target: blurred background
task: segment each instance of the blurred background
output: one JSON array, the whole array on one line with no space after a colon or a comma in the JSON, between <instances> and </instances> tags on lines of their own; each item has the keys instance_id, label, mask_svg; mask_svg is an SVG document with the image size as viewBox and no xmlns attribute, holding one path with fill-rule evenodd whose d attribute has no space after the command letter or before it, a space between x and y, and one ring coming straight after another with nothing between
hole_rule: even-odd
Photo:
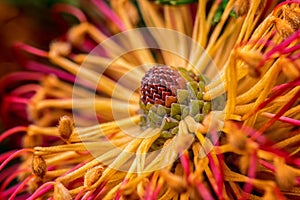
<instances>
[{"instance_id":1,"label":"blurred background","mask_svg":"<svg viewBox=\"0 0 300 200\"><path fill-rule=\"evenodd\" d=\"M78 0L25 0L1 0L0 3L0 78L6 74L19 69L20 67L15 61L14 56L11 50L11 46L16 42L23 42L42 49L48 49L49 41L63 32L62 28L58 27L51 12L53 5L57 3L66 3L74 5L78 5Z\"/></svg>"},{"instance_id":2,"label":"blurred background","mask_svg":"<svg viewBox=\"0 0 300 200\"><path fill-rule=\"evenodd\" d=\"M53 39L63 34L69 26L63 27L57 23L57 19L53 13L53 6L58 3L66 3L78 6L78 0L13 0L0 0L0 82L5 75L22 69L21 64L17 62L17 60L12 50L13 43L22 42L38 48L47 50L49 46L49 42ZM0 152L7 147L12 145L9 141L3 144L0 148ZM4 127L8 128L2 124L0 118L0 134L4 131ZM62 16L66 21L72 23L72 17L70 20L70 16ZM0 95L0 104L5 97ZM8 112L6 116L10 115Z\"/></svg>"}]
</instances>

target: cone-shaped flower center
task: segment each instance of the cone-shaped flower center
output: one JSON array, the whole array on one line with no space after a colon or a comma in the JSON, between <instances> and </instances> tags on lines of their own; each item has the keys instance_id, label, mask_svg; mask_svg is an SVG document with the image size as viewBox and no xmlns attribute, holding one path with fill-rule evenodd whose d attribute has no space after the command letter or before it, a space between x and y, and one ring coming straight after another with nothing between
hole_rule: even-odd
<instances>
[{"instance_id":1,"label":"cone-shaped flower center","mask_svg":"<svg viewBox=\"0 0 300 200\"><path fill-rule=\"evenodd\" d=\"M205 79L202 75L196 76L194 73L183 68L174 68L167 66L155 66L148 71L143 78L141 84L141 99L140 103L142 111L141 122L141 127L146 128L150 127L155 128L160 128L164 132L161 134L168 138L173 136L177 133L179 121L188 116L192 116L197 122L200 122L205 118L203 117L211 111L211 102L202 100L203 95L205 91Z\"/></svg>"},{"instance_id":2,"label":"cone-shaped flower center","mask_svg":"<svg viewBox=\"0 0 300 200\"><path fill-rule=\"evenodd\" d=\"M141 95L141 100L146 106L148 102L155 105L162 105L170 108L172 103L177 102L176 93L177 89L184 89L186 84L185 78L181 77L178 71L168 66L155 66L150 69L145 75L142 80Z\"/></svg>"}]
</instances>

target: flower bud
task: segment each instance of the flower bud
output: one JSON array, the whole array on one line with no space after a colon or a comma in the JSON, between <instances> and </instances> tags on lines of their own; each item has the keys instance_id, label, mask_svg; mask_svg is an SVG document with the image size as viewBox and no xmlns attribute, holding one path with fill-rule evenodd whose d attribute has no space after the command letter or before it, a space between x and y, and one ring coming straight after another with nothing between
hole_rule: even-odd
<instances>
[{"instance_id":1,"label":"flower bud","mask_svg":"<svg viewBox=\"0 0 300 200\"><path fill-rule=\"evenodd\" d=\"M84 186L87 188L91 187L101 176L104 169L102 166L97 166L87 171L84 177Z\"/></svg>"},{"instance_id":2,"label":"flower bud","mask_svg":"<svg viewBox=\"0 0 300 200\"><path fill-rule=\"evenodd\" d=\"M40 178L43 178L46 173L47 169L47 166L45 160L40 156L33 156L32 165L32 170L35 175Z\"/></svg>"},{"instance_id":3,"label":"flower bud","mask_svg":"<svg viewBox=\"0 0 300 200\"><path fill-rule=\"evenodd\" d=\"M54 200L71 200L72 198L72 197L69 192L68 190L62 183L58 182L57 182L54 187L54 195L53 193Z\"/></svg>"},{"instance_id":4,"label":"flower bud","mask_svg":"<svg viewBox=\"0 0 300 200\"><path fill-rule=\"evenodd\" d=\"M74 128L72 119L68 116L64 116L62 117L61 117L59 122L58 129L60 136L65 139L68 140L73 131Z\"/></svg>"}]
</instances>

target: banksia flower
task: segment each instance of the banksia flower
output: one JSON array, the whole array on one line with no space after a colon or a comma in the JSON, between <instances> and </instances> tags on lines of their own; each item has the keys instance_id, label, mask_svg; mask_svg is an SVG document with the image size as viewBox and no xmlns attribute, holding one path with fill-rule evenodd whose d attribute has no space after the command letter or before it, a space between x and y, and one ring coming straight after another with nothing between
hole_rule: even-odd
<instances>
[{"instance_id":1,"label":"banksia flower","mask_svg":"<svg viewBox=\"0 0 300 200\"><path fill-rule=\"evenodd\" d=\"M181 0L151 1L147 0L129 1L102 1L90 0L81 2L80 8L58 3L53 9L57 12L64 11L77 19L78 23L69 28L65 34L51 43L48 50L41 50L20 42L13 47L16 57L26 70L4 77L1 84L2 106L4 121L6 112L14 113L16 120L27 122L6 131L0 137L0 142L7 142L13 134L21 134L22 148L0 154L0 196L4 199L35 199L42 198L65 199L263 199L298 199L300 194L299 129L300 124L299 103L300 88L299 47L299 1L205 1Z\"/></svg>"}]
</instances>

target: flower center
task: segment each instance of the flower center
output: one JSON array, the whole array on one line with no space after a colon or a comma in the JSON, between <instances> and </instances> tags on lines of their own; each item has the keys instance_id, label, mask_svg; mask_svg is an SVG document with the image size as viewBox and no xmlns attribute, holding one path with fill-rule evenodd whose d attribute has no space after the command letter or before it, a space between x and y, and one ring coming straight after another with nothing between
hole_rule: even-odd
<instances>
[{"instance_id":1,"label":"flower center","mask_svg":"<svg viewBox=\"0 0 300 200\"><path fill-rule=\"evenodd\" d=\"M181 77L178 71L168 66L155 66L150 69L145 75L142 80L141 95L141 100L146 106L148 103L156 105L161 105L170 108L172 103L177 102L176 91L179 89L184 89L186 84L185 78Z\"/></svg>"},{"instance_id":2,"label":"flower center","mask_svg":"<svg viewBox=\"0 0 300 200\"><path fill-rule=\"evenodd\" d=\"M192 116L196 122L202 122L204 116L210 112L211 108L211 101L204 101L202 97L205 91L205 84L207 81L205 77L201 75L197 76L192 72L180 67L178 68L173 68L169 66L162 65L160 66L154 66L146 73L141 82L141 93L140 104L142 112L140 124L143 129L150 128L160 128L162 131L162 137L166 139L174 136L178 131L179 121L188 116Z\"/></svg>"}]
</instances>

